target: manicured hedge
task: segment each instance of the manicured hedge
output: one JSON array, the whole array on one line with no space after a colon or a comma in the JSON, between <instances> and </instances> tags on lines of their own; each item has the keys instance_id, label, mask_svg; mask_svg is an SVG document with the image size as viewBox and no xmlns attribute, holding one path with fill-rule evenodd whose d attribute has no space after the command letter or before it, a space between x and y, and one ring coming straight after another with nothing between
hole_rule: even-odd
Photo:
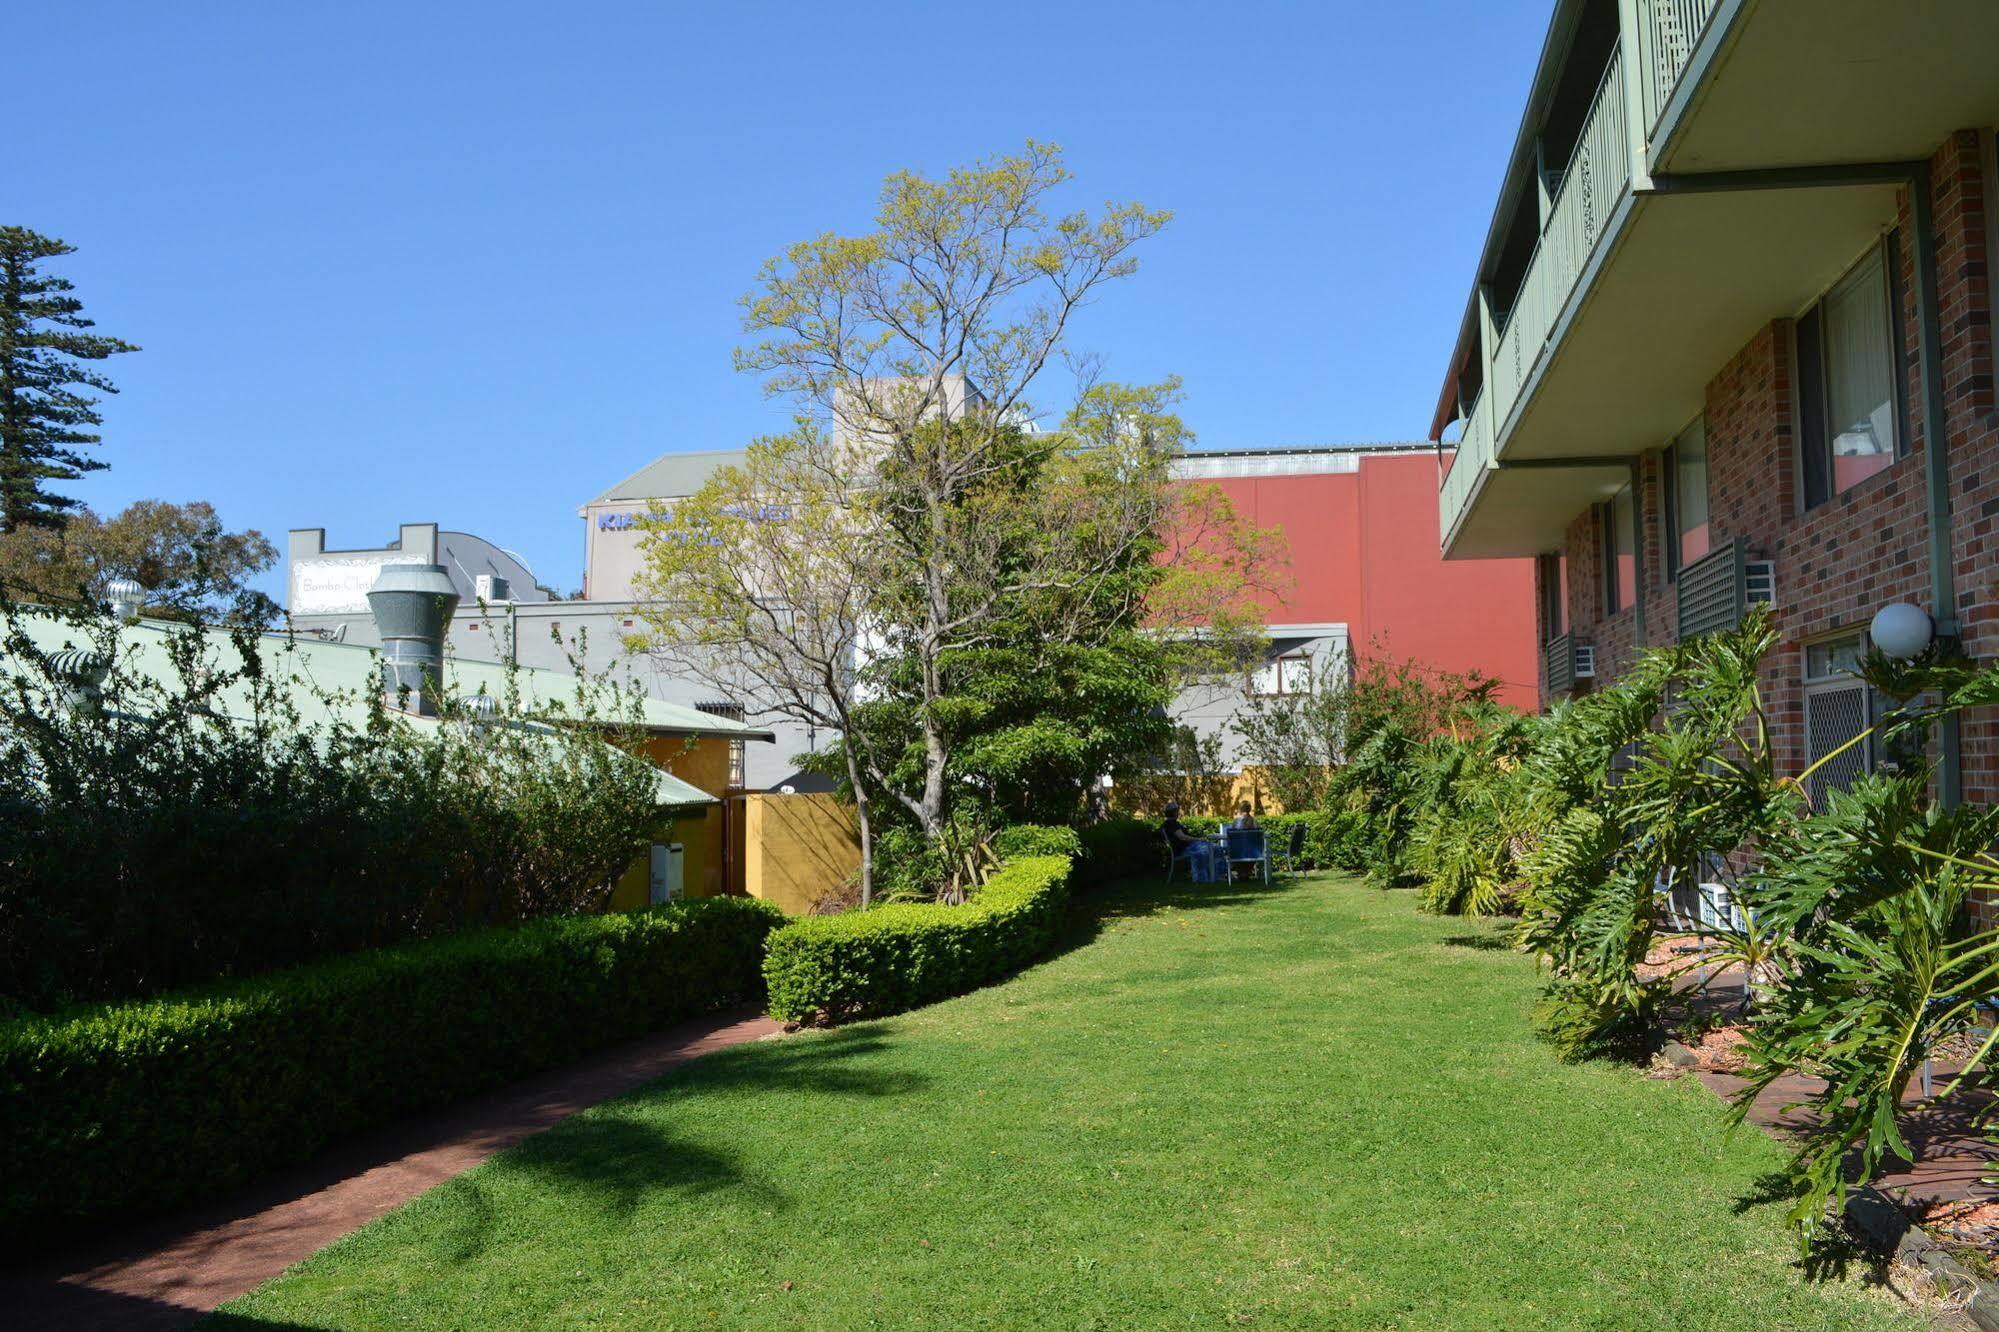
<instances>
[{"instance_id":1,"label":"manicured hedge","mask_svg":"<svg viewBox=\"0 0 1999 1332\"><path fill-rule=\"evenodd\" d=\"M1058 855L1076 859L1084 854L1083 840L1075 829L1063 826L1032 824L1017 824L1001 829L992 839L993 849L1003 863L1034 856Z\"/></svg>"},{"instance_id":2,"label":"manicured hedge","mask_svg":"<svg viewBox=\"0 0 1999 1332\"><path fill-rule=\"evenodd\" d=\"M308 1156L336 1136L467 1095L698 1014L761 998L764 938L784 920L777 909L749 899L721 898L674 903L641 913L556 919L364 953L183 994L18 1019L0 1026L0 1233L18 1235L114 1213L180 1203Z\"/></svg>"},{"instance_id":3,"label":"manicured hedge","mask_svg":"<svg viewBox=\"0 0 1999 1332\"><path fill-rule=\"evenodd\" d=\"M1074 881L1079 889L1092 888L1121 879L1161 875L1165 868L1165 845L1157 821L1119 816L1079 829L1083 855L1077 866Z\"/></svg>"},{"instance_id":4,"label":"manicured hedge","mask_svg":"<svg viewBox=\"0 0 1999 1332\"><path fill-rule=\"evenodd\" d=\"M764 967L772 1016L787 1021L836 1022L899 1012L974 989L1006 975L1038 957L1052 945L1063 916L1072 861L1065 855L1040 855L1010 861L963 905L901 904L793 921L768 937Z\"/></svg>"}]
</instances>

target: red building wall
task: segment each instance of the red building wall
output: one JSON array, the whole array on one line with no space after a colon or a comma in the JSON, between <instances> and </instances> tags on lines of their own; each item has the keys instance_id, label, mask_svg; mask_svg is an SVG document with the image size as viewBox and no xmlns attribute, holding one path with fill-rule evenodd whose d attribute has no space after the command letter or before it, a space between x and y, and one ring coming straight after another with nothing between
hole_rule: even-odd
<instances>
[{"instance_id":1,"label":"red building wall","mask_svg":"<svg viewBox=\"0 0 1999 1332\"><path fill-rule=\"evenodd\" d=\"M1270 623L1344 623L1357 652L1377 652L1448 671L1481 673L1502 680L1501 700L1527 711L1538 709L1533 560L1444 561L1441 556L1437 493L1441 472L1434 453L1359 454L1357 471L1213 479L1246 518L1284 531L1291 555L1293 586L1282 595L1263 599Z\"/></svg>"}]
</instances>

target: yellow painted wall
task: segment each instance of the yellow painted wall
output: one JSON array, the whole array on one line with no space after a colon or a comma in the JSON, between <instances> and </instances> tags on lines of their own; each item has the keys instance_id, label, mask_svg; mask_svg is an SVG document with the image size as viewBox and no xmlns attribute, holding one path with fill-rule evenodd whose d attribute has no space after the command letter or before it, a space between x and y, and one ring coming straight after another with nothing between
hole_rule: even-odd
<instances>
[{"instance_id":1,"label":"yellow painted wall","mask_svg":"<svg viewBox=\"0 0 1999 1332\"><path fill-rule=\"evenodd\" d=\"M1221 775L1203 791L1187 780L1137 778L1112 788L1111 806L1120 812L1143 816L1157 814L1169 798L1180 801L1184 815L1224 816L1234 814L1239 803L1247 799L1252 805L1254 813L1260 816L1287 812L1270 787L1265 768L1250 766L1233 775Z\"/></svg>"},{"instance_id":2,"label":"yellow painted wall","mask_svg":"<svg viewBox=\"0 0 1999 1332\"><path fill-rule=\"evenodd\" d=\"M721 893L721 866L712 848L719 842L720 806L710 806L664 817L651 838L658 843L680 842L683 846L683 894L687 896L712 896ZM650 904L650 850L649 846L627 869L614 886L609 909L618 911L639 910Z\"/></svg>"},{"instance_id":3,"label":"yellow painted wall","mask_svg":"<svg viewBox=\"0 0 1999 1332\"><path fill-rule=\"evenodd\" d=\"M728 792L730 740L722 737L703 737L651 736L643 742L645 755L650 762L710 795L721 798Z\"/></svg>"},{"instance_id":4,"label":"yellow painted wall","mask_svg":"<svg viewBox=\"0 0 1999 1332\"><path fill-rule=\"evenodd\" d=\"M658 737L649 737L643 744L648 761L721 801L728 796L730 741L724 737ZM722 804L711 807L698 828L691 828L669 840L681 840L685 846L684 891L691 896L713 896L740 889L732 889L728 880L737 877L725 845L727 815Z\"/></svg>"},{"instance_id":5,"label":"yellow painted wall","mask_svg":"<svg viewBox=\"0 0 1999 1332\"><path fill-rule=\"evenodd\" d=\"M853 808L830 794L747 794L731 801L731 822L740 825L742 892L775 904L790 914L803 914L835 888L857 874L859 866L859 832Z\"/></svg>"}]
</instances>

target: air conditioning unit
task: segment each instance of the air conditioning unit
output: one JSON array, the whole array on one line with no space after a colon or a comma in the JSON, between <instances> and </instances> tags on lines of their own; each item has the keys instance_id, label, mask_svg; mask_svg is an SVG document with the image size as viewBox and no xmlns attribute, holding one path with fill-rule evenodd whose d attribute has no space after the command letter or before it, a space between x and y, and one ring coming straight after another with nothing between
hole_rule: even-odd
<instances>
[{"instance_id":1,"label":"air conditioning unit","mask_svg":"<svg viewBox=\"0 0 1999 1332\"><path fill-rule=\"evenodd\" d=\"M1743 590L1745 605L1776 605L1774 560L1751 560L1744 563Z\"/></svg>"},{"instance_id":2,"label":"air conditioning unit","mask_svg":"<svg viewBox=\"0 0 1999 1332\"><path fill-rule=\"evenodd\" d=\"M510 580L505 577L491 574L477 574L474 580L476 601L490 605L511 602L511 589Z\"/></svg>"},{"instance_id":3,"label":"air conditioning unit","mask_svg":"<svg viewBox=\"0 0 1999 1332\"><path fill-rule=\"evenodd\" d=\"M1593 679L1596 674L1594 645L1590 644L1577 644L1574 648L1574 665L1573 674L1576 679Z\"/></svg>"}]
</instances>

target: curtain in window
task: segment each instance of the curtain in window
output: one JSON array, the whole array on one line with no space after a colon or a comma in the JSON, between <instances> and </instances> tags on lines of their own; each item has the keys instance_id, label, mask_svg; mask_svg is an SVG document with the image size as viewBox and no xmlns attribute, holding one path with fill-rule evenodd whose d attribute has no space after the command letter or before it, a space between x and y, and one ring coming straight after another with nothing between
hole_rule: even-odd
<instances>
[{"instance_id":1,"label":"curtain in window","mask_svg":"<svg viewBox=\"0 0 1999 1332\"><path fill-rule=\"evenodd\" d=\"M1634 605L1636 592L1635 550L1636 546L1636 518L1632 490L1627 486L1617 494L1612 503L1612 527L1615 555L1614 578L1616 610Z\"/></svg>"},{"instance_id":2,"label":"curtain in window","mask_svg":"<svg viewBox=\"0 0 1999 1332\"><path fill-rule=\"evenodd\" d=\"M1894 354L1885 271L1878 253L1858 267L1827 296L1824 303L1824 333L1827 376L1826 393L1835 491L1841 491L1892 464L1894 453Z\"/></svg>"},{"instance_id":3,"label":"curtain in window","mask_svg":"<svg viewBox=\"0 0 1999 1332\"><path fill-rule=\"evenodd\" d=\"M1674 466L1674 511L1677 529L1678 567L1683 567L1707 554L1710 549L1707 453L1703 421L1696 421L1674 443L1671 454Z\"/></svg>"}]
</instances>

